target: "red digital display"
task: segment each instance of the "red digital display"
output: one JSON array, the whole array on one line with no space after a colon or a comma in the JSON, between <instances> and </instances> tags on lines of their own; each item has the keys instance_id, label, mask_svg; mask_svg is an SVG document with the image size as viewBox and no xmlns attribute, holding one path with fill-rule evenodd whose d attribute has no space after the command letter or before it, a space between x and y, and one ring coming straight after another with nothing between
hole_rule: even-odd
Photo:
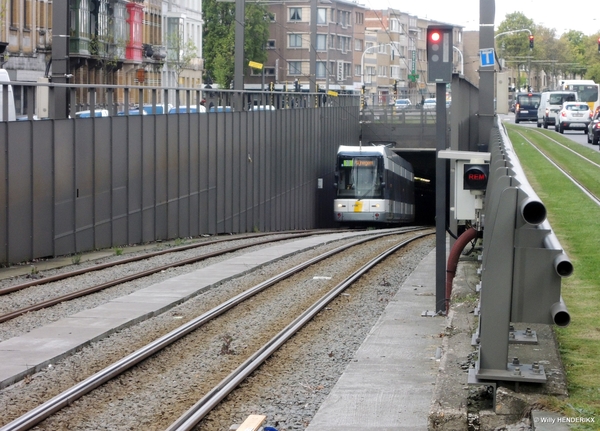
<instances>
[{"instance_id":1,"label":"red digital display","mask_svg":"<svg viewBox=\"0 0 600 431\"><path fill-rule=\"evenodd\" d=\"M463 190L485 190L487 186L487 182L489 173L489 165L485 164L465 164L464 168L463 183Z\"/></svg>"}]
</instances>

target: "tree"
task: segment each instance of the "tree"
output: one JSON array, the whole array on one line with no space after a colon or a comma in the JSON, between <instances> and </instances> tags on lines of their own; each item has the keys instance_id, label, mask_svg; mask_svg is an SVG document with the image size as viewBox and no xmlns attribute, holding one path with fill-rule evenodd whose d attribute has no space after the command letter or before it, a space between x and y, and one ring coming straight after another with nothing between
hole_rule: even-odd
<instances>
[{"instance_id":1,"label":"tree","mask_svg":"<svg viewBox=\"0 0 600 431\"><path fill-rule=\"evenodd\" d=\"M167 65L177 76L177 85L179 86L182 72L191 65L198 56L198 49L192 39L185 40L181 32L179 31L175 31L167 34L167 55L166 59Z\"/></svg>"},{"instance_id":2,"label":"tree","mask_svg":"<svg viewBox=\"0 0 600 431\"><path fill-rule=\"evenodd\" d=\"M234 77L234 52L235 30L235 3L219 2L215 0L203 0L203 9L205 25L203 31L203 53L205 65L205 81L208 74L217 83L224 88L228 88ZM263 63L268 57L265 48L269 35L269 14L265 6L259 3L247 3L245 9L245 23L244 32L245 36L244 57L246 66L249 60Z\"/></svg>"}]
</instances>

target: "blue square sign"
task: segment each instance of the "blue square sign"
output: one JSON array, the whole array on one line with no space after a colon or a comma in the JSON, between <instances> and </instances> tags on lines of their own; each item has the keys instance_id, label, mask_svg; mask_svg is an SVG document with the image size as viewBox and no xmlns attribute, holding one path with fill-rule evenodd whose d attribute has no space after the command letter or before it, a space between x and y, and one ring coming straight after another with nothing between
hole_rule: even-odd
<instances>
[{"instance_id":1,"label":"blue square sign","mask_svg":"<svg viewBox=\"0 0 600 431\"><path fill-rule=\"evenodd\" d=\"M490 66L494 66L495 64L495 58L494 51L493 47L488 49L480 49L479 54L480 52L480 65L481 67Z\"/></svg>"}]
</instances>

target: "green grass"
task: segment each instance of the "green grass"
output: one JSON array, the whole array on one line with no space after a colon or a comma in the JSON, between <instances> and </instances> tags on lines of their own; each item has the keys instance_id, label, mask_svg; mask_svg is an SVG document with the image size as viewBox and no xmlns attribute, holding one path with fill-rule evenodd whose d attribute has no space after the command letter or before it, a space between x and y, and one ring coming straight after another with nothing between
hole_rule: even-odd
<instances>
[{"instance_id":1,"label":"green grass","mask_svg":"<svg viewBox=\"0 0 600 431\"><path fill-rule=\"evenodd\" d=\"M574 275L563 280L561 292L571 315L571 324L565 328L556 328L561 356L567 375L569 399L557 403L567 417L595 417L596 424L580 425L571 429L600 430L600 274L597 269L600 264L600 208L590 200L570 181L550 164L527 140L536 144L565 170L575 177L596 195L600 196L600 167L592 165L551 140L553 139L600 164L600 153L572 142L560 135L551 131L541 131L507 124L510 139L528 179L547 209L549 222L574 266Z\"/></svg>"}]
</instances>

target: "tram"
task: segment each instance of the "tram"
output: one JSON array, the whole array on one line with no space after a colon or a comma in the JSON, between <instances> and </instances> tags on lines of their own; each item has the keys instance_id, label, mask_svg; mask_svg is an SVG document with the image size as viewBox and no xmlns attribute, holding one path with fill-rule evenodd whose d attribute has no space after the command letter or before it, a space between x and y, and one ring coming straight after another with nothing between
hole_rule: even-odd
<instances>
[{"instance_id":1,"label":"tram","mask_svg":"<svg viewBox=\"0 0 600 431\"><path fill-rule=\"evenodd\" d=\"M340 146L337 155L335 177L336 197L334 201L334 221L344 224L407 224L414 221L415 212L414 173L411 164L402 158L385 145L375 146Z\"/></svg>"}]
</instances>

